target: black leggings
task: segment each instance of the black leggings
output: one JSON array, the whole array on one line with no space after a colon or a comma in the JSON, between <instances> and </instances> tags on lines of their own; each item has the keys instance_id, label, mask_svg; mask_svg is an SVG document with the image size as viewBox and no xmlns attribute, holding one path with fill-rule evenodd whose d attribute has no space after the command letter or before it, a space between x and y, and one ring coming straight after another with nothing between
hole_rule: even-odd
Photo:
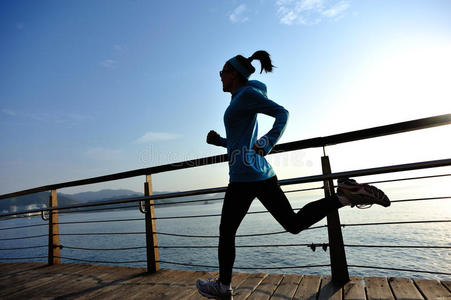
<instances>
[{"instance_id":1,"label":"black leggings","mask_svg":"<svg viewBox=\"0 0 451 300\"><path fill-rule=\"evenodd\" d=\"M296 234L309 227L322 219L331 212L341 207L343 207L336 196L315 201L307 204L295 214L288 200L280 187L276 176L266 180L254 182L233 182L229 183L226 192L222 210L220 226L219 248L218 252L220 272L219 279L223 284L231 284L232 271L235 258L235 237L239 226L246 214L254 198L258 198L265 207L278 222L282 225L284 229L291 233Z\"/></svg>"}]
</instances>

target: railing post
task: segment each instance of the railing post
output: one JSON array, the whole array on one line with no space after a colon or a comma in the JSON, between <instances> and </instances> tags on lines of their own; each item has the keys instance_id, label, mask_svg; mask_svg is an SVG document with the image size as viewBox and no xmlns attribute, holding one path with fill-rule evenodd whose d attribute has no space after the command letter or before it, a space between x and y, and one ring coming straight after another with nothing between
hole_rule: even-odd
<instances>
[{"instance_id":1,"label":"railing post","mask_svg":"<svg viewBox=\"0 0 451 300\"><path fill-rule=\"evenodd\" d=\"M146 237L147 261L147 273L153 273L157 272L160 268L159 261L158 263L159 257L158 248L155 246L158 246L156 231L156 220L152 219L155 217L154 208L154 200L145 200L145 215ZM146 175L146 181L144 184L144 195L149 196L153 194L152 187L152 180L151 175Z\"/></svg>"},{"instance_id":2,"label":"railing post","mask_svg":"<svg viewBox=\"0 0 451 300\"><path fill-rule=\"evenodd\" d=\"M50 265L57 264L61 264L60 253L59 231L58 220L58 210L50 210L49 213L49 231L48 254L48 264ZM49 200L49 207L54 207L58 206L57 195L57 190L51 190Z\"/></svg>"},{"instance_id":3,"label":"railing post","mask_svg":"<svg viewBox=\"0 0 451 300\"><path fill-rule=\"evenodd\" d=\"M328 214L327 219L328 233L330 253L331 269L332 279L334 283L343 284L349 281L348 265L347 264L340 221L338 210ZM326 180L324 183L324 192L326 197L329 197L335 194L334 189L333 180ZM330 174L331 172L329 157L325 155L321 158L323 174Z\"/></svg>"}]
</instances>

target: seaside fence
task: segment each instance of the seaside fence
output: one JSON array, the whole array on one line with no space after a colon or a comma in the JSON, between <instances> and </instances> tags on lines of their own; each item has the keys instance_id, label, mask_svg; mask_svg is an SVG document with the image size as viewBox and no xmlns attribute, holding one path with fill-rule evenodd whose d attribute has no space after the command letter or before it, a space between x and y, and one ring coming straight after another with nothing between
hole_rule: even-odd
<instances>
[{"instance_id":1,"label":"seaside fence","mask_svg":"<svg viewBox=\"0 0 451 300\"><path fill-rule=\"evenodd\" d=\"M227 162L227 155L218 155L175 163L134 170L102 176L55 184L0 195L0 201L20 196L42 192L50 192L49 207L1 214L0 221L15 220L22 217L40 216L49 223L0 228L0 232L40 226L48 226L48 234L5 238L0 235L0 241L24 240L48 237L48 245L0 248L0 261L43 259L47 259L49 265L61 263L61 259L79 262L120 264L121 263L146 263L148 272L158 272L162 263L167 264L209 268L217 266L198 265L164 260L159 257L159 248L189 248L198 249L216 247L198 245L182 246L158 245L158 235L166 235L176 237L218 238L218 236L187 235L174 232L158 232L157 220L163 219L197 218L208 217L204 215L163 217L155 217L155 207L164 204L157 201L164 199L222 193L226 191L226 187L219 187L153 195L152 175L160 173ZM276 145L270 154L279 153L310 148L323 148L324 154L321 159L323 173L319 175L279 180L280 186L318 182L322 182L323 187L291 190L286 192L302 192L317 189L323 189L326 196L334 193L334 180L341 178L393 173L396 172L438 168L451 165L451 158L397 165L332 173L329 158L326 154L325 147L339 144L451 124L451 114L437 116L327 136ZM329 242L320 244L299 244L279 245L275 244L255 245L238 245L238 247L308 246L313 250L317 247L330 248L330 264L283 267L269 267L256 269L272 269L330 267L333 282L342 283L349 281L348 267L430 273L450 275L449 273L420 270L410 270L390 267L351 265L347 263L345 248L350 247L451 249L451 246L441 245L420 246L416 245L382 245L344 244L341 229L344 225L349 226L428 223L451 223L451 219L348 224L341 224L338 211L327 216L327 225L312 227L313 229L327 227ZM129 178L145 175L144 196L93 203L65 206L58 206L57 189L66 188ZM89 248L62 245L59 236L68 235L91 236L122 234L140 234L145 236L145 247ZM59 225L66 224L125 222L143 220L145 225L145 232L118 232L60 233ZM147 260L122 261L89 260L64 256L64 249L99 251L117 251L146 248ZM60 222L58 217L61 213L92 212L132 208L137 206L144 215L143 219L126 219ZM37 256L6 258L1 255L1 251L9 251L39 248L48 247L48 255L44 257ZM371 182L376 183L404 181L451 176L451 174L435 174L435 175L408 177ZM402 202L451 199L450 196L396 200L391 203ZM222 197L196 200L182 200L171 204L182 204L209 201L221 201ZM249 237L279 234L283 231L243 235ZM236 269L252 269L237 266ZM251 213L265 213L265 211L249 212Z\"/></svg>"}]
</instances>

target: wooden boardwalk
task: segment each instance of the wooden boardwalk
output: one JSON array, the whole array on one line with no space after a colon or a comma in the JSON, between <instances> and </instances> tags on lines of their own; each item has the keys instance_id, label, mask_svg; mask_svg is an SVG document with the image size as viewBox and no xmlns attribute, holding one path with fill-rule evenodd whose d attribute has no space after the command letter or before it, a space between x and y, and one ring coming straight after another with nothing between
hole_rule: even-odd
<instances>
[{"instance_id":1,"label":"wooden boardwalk","mask_svg":"<svg viewBox=\"0 0 451 300\"><path fill-rule=\"evenodd\" d=\"M66 264L50 266L40 263L0 263L0 299L152 299L205 299L198 295L194 283L197 278L208 278L209 273L197 271L162 270L154 274L146 274L145 269L110 266ZM444 281L417 279L372 277L358 278L353 276L352 281L341 287L335 287L327 276L252 273L236 273L234 277L234 299L270 299L274 300L303 299L451 299L451 281Z\"/></svg>"}]
</instances>

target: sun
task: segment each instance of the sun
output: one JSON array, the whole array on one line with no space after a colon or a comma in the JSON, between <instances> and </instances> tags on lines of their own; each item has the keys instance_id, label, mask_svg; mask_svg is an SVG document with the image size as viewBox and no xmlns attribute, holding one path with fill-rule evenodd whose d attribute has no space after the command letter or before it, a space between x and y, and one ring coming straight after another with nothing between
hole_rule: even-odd
<instances>
[{"instance_id":1,"label":"sun","mask_svg":"<svg viewBox=\"0 0 451 300\"><path fill-rule=\"evenodd\" d=\"M361 78L357 80L353 86L353 90L349 91L348 101L363 104L365 108L370 108L373 116L379 115L387 120L387 116L394 116L390 119L412 119L450 113L451 109L451 54L451 43L439 45L418 45L401 48L386 52L372 60L367 62Z\"/></svg>"}]
</instances>

